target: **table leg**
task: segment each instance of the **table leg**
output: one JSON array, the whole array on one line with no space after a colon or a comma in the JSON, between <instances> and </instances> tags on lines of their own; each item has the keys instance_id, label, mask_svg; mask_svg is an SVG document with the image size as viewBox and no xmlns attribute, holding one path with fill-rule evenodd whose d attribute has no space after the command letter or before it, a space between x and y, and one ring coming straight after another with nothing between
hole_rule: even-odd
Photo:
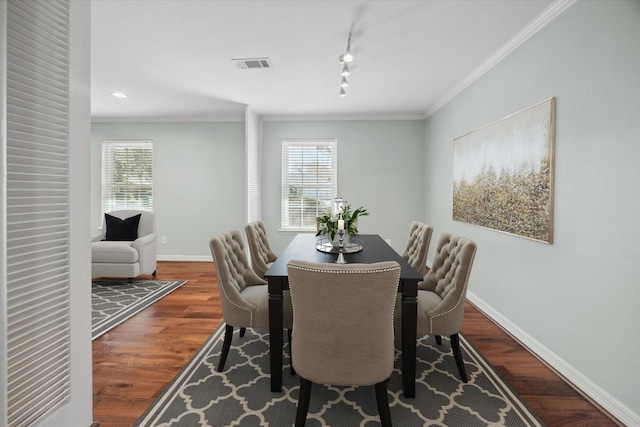
<instances>
[{"instance_id":1,"label":"table leg","mask_svg":"<svg viewBox=\"0 0 640 427\"><path fill-rule=\"evenodd\" d=\"M402 295L402 305L401 309L402 327L402 368L404 397L411 398L415 397L416 356L416 338L417 316L417 290L413 291L408 290L409 286L404 285L405 292Z\"/></svg>"},{"instance_id":2,"label":"table leg","mask_svg":"<svg viewBox=\"0 0 640 427\"><path fill-rule=\"evenodd\" d=\"M283 348L282 329L283 331L283 297L282 288L278 280L277 286L273 286L271 281L276 279L269 279L269 330L270 352L271 382L271 392L281 392L282 386Z\"/></svg>"}]
</instances>

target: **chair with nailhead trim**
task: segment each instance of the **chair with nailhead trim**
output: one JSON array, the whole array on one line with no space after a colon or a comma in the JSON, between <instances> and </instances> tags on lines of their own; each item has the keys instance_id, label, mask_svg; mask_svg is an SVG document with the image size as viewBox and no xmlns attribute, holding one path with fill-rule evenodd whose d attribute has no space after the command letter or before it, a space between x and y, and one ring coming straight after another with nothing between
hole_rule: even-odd
<instances>
[{"instance_id":1,"label":"chair with nailhead trim","mask_svg":"<svg viewBox=\"0 0 640 427\"><path fill-rule=\"evenodd\" d=\"M476 243L468 239L447 233L442 233L437 247L437 251L431 268L422 281L418 283L417 336L435 335L437 344L441 344L441 335L449 336L455 361L462 381L467 382L468 380L459 344L459 334L462 324L464 313L464 307L470 274L477 248ZM396 306L395 323L396 331L400 331L400 309Z\"/></svg>"},{"instance_id":2,"label":"chair with nailhead trim","mask_svg":"<svg viewBox=\"0 0 640 427\"><path fill-rule=\"evenodd\" d=\"M245 230L250 254L252 268L255 273L262 278L264 278L264 274L273 263L277 260L277 256L271 249L267 238L265 224L260 220L249 223L245 226Z\"/></svg>"},{"instance_id":3,"label":"chair with nailhead trim","mask_svg":"<svg viewBox=\"0 0 640 427\"><path fill-rule=\"evenodd\" d=\"M295 427L305 426L312 383L340 386L364 386L375 385L376 402L382 426L391 426L386 381L392 373L394 362L394 351L393 314L401 267L395 260L370 264L319 264L305 261L293 260L288 263L289 283L294 312L294 324L292 342L292 360L294 369L300 377L300 388Z\"/></svg>"},{"instance_id":4,"label":"chair with nailhead trim","mask_svg":"<svg viewBox=\"0 0 640 427\"><path fill-rule=\"evenodd\" d=\"M424 275L426 267L427 256L430 242L433 231L432 227L426 224L414 220L411 225L407 246L402 255L403 259L409 263L414 270Z\"/></svg>"},{"instance_id":5,"label":"chair with nailhead trim","mask_svg":"<svg viewBox=\"0 0 640 427\"><path fill-rule=\"evenodd\" d=\"M269 328L268 286L266 281L260 277L250 268L244 249L242 237L238 230L232 231L210 239L210 247L216 268L223 317L226 324L222 351L218 366L218 371L222 371L230 349L234 327L240 327L242 337L244 328ZM289 293L285 292L283 312L284 327L290 331L292 325L292 308Z\"/></svg>"}]
</instances>

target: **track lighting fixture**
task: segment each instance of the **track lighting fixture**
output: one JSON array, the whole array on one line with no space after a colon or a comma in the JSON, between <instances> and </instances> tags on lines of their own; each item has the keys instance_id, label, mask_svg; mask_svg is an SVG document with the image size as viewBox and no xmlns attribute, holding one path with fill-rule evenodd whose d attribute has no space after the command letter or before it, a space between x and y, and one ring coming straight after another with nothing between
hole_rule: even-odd
<instances>
[{"instance_id":1,"label":"track lighting fixture","mask_svg":"<svg viewBox=\"0 0 640 427\"><path fill-rule=\"evenodd\" d=\"M349 84L346 78L348 75L349 77L351 73L348 64L353 61L353 56L350 49L351 32L350 31L347 42L347 47L345 52L339 56L339 63L343 65L341 72L341 76L342 76L340 85L341 87L339 94L340 98L346 96L346 92L345 89Z\"/></svg>"},{"instance_id":2,"label":"track lighting fixture","mask_svg":"<svg viewBox=\"0 0 640 427\"><path fill-rule=\"evenodd\" d=\"M350 50L350 45L351 33L350 31L347 44L347 48L344 54L339 57L341 63L348 63L352 62L354 58Z\"/></svg>"}]
</instances>

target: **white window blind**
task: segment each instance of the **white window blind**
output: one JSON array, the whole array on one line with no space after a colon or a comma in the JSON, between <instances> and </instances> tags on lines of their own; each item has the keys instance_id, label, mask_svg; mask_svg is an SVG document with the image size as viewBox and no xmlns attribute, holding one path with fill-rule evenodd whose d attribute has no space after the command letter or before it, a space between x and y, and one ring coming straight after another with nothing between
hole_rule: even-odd
<instances>
[{"instance_id":1,"label":"white window blind","mask_svg":"<svg viewBox=\"0 0 640 427\"><path fill-rule=\"evenodd\" d=\"M4 391L0 395L0 425L14 427L31 425L48 413L68 402L70 398L70 319L69 228L69 130L68 125L69 95L69 4L65 1L50 2L9 0L6 4L6 165L6 306L2 308L6 315L6 337L0 334L6 354L0 355Z\"/></svg>"},{"instance_id":2,"label":"white window blind","mask_svg":"<svg viewBox=\"0 0 640 427\"><path fill-rule=\"evenodd\" d=\"M282 230L317 230L316 217L325 213L331 212L331 204L337 193L337 141L333 139L325 139L321 140L282 140Z\"/></svg>"},{"instance_id":3,"label":"white window blind","mask_svg":"<svg viewBox=\"0 0 640 427\"><path fill-rule=\"evenodd\" d=\"M103 212L124 209L138 209L152 211L153 205L153 142L146 141L102 141L102 184Z\"/></svg>"}]
</instances>

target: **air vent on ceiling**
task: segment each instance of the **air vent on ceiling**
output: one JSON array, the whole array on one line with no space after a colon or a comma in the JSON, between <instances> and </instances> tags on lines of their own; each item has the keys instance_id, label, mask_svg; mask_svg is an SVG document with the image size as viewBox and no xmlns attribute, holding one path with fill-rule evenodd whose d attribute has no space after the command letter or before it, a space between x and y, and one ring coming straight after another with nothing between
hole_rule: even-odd
<instances>
[{"instance_id":1,"label":"air vent on ceiling","mask_svg":"<svg viewBox=\"0 0 640 427\"><path fill-rule=\"evenodd\" d=\"M274 68L270 62L269 58L246 58L242 59L232 59L240 69L263 69Z\"/></svg>"}]
</instances>

